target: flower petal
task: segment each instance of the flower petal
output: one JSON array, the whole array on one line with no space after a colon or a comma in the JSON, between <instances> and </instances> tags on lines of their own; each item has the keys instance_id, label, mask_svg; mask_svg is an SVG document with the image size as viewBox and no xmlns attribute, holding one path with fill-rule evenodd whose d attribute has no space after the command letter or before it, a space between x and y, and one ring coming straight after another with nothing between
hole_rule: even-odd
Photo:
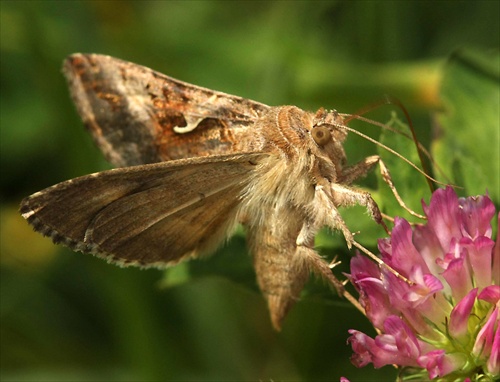
<instances>
[{"instance_id":1,"label":"flower petal","mask_svg":"<svg viewBox=\"0 0 500 382\"><path fill-rule=\"evenodd\" d=\"M360 296L359 300L364 309L367 316L376 328L382 329L384 320L391 314L398 313L391 304L386 290L381 280L380 271L379 266L366 257L358 254L352 258L350 263L351 269L351 275L348 276L355 287L359 292Z\"/></svg>"},{"instance_id":2,"label":"flower petal","mask_svg":"<svg viewBox=\"0 0 500 382\"><path fill-rule=\"evenodd\" d=\"M352 330L347 331L352 335L348 338L347 343L350 344L354 353L351 357L351 361L357 368L363 367L372 362L373 357L372 354L376 351L376 347L374 339L359 331L350 329Z\"/></svg>"},{"instance_id":3,"label":"flower petal","mask_svg":"<svg viewBox=\"0 0 500 382\"><path fill-rule=\"evenodd\" d=\"M446 354L444 350L440 349L429 352L418 359L418 364L422 367L426 368L430 379L444 376L454 371L461 369L466 363L466 355L458 353L452 354Z\"/></svg>"},{"instance_id":4,"label":"flower petal","mask_svg":"<svg viewBox=\"0 0 500 382\"><path fill-rule=\"evenodd\" d=\"M500 308L496 307L491 314L486 323L481 329L478 334L473 348L472 353L481 361L487 360L491 353L493 345L493 341L495 336L495 329L498 325L499 313L499 309Z\"/></svg>"},{"instance_id":5,"label":"flower petal","mask_svg":"<svg viewBox=\"0 0 500 382\"><path fill-rule=\"evenodd\" d=\"M388 296L380 279L370 278L365 278L365 279L357 281L356 285L358 286L360 295L360 302L365 310L366 315L375 328L381 329L383 325L384 320L391 314L397 313L397 310L393 309Z\"/></svg>"},{"instance_id":6,"label":"flower petal","mask_svg":"<svg viewBox=\"0 0 500 382\"><path fill-rule=\"evenodd\" d=\"M487 195L474 197L462 198L458 200L462 230L462 234L466 237L474 239L481 236L485 236L491 238L492 229L491 224L491 220L495 214L495 207L490 198Z\"/></svg>"},{"instance_id":7,"label":"flower petal","mask_svg":"<svg viewBox=\"0 0 500 382\"><path fill-rule=\"evenodd\" d=\"M385 262L403 275L408 277L413 267L417 266L421 267L424 273L428 273L430 272L425 262L420 254L414 246L412 238L413 233L410 224L404 219L396 217L395 220L395 225L391 233L392 255L392 259L382 258Z\"/></svg>"},{"instance_id":8,"label":"flower petal","mask_svg":"<svg viewBox=\"0 0 500 382\"><path fill-rule=\"evenodd\" d=\"M443 270L436 262L437 259L442 259L446 252L443 250L437 237L432 228L426 225L418 225L414 228L413 239L413 243L428 267L431 273L437 275Z\"/></svg>"},{"instance_id":9,"label":"flower petal","mask_svg":"<svg viewBox=\"0 0 500 382\"><path fill-rule=\"evenodd\" d=\"M469 317L472 311L476 298L478 289L476 287L466 295L453 309L450 316L449 327L449 332L455 339L459 340L462 344L466 344L469 338L468 331L468 323Z\"/></svg>"},{"instance_id":10,"label":"flower petal","mask_svg":"<svg viewBox=\"0 0 500 382\"><path fill-rule=\"evenodd\" d=\"M484 236L479 236L473 241L463 245L466 248L468 253L468 258L471 266L476 287L483 288L492 284L492 260L494 241Z\"/></svg>"},{"instance_id":11,"label":"flower petal","mask_svg":"<svg viewBox=\"0 0 500 382\"><path fill-rule=\"evenodd\" d=\"M422 270L419 268L417 268L412 271L412 274L410 280L416 284L410 286L410 292L405 295L404 297L407 301L411 302L413 307L416 307L421 304L425 302L428 298L432 296L437 292L443 289L443 286L440 280L431 274L422 274Z\"/></svg>"},{"instance_id":12,"label":"flower petal","mask_svg":"<svg viewBox=\"0 0 500 382\"><path fill-rule=\"evenodd\" d=\"M497 232L497 238L493 253L492 270L492 275L493 283L497 285L500 285L500 236ZM498 225L496 226L500 227L500 211L497 218Z\"/></svg>"},{"instance_id":13,"label":"flower petal","mask_svg":"<svg viewBox=\"0 0 500 382\"><path fill-rule=\"evenodd\" d=\"M361 332L354 330L348 330L351 335L348 340L351 345L354 353L350 360L356 367L362 367L372 362L375 368L379 368L386 365L395 364L403 366L418 366L416 360L420 353L420 344L410 328L397 316L390 316L385 321L384 326L386 330L386 334L379 335L374 339Z\"/></svg>"},{"instance_id":14,"label":"flower petal","mask_svg":"<svg viewBox=\"0 0 500 382\"><path fill-rule=\"evenodd\" d=\"M500 300L500 286L498 285L490 285L482 290L479 294L478 297L479 300L483 300L488 302L492 304L493 305L497 304Z\"/></svg>"},{"instance_id":15,"label":"flower petal","mask_svg":"<svg viewBox=\"0 0 500 382\"><path fill-rule=\"evenodd\" d=\"M423 202L423 209L428 218L428 225L435 233L444 251L447 252L452 238L462 237L458 210L458 198L453 188L448 186L446 189L439 189L434 192L431 198L429 206L427 206Z\"/></svg>"},{"instance_id":16,"label":"flower petal","mask_svg":"<svg viewBox=\"0 0 500 382\"><path fill-rule=\"evenodd\" d=\"M359 252L350 260L350 267L351 273L350 278L354 281L368 277L380 278L380 270L377 264L365 256L362 256Z\"/></svg>"},{"instance_id":17,"label":"flower petal","mask_svg":"<svg viewBox=\"0 0 500 382\"><path fill-rule=\"evenodd\" d=\"M399 317L394 315L387 318L384 323L385 334L392 336L395 339L396 351L405 357L416 359L420 354L420 347L415 335L409 326ZM377 339L384 337L381 335L374 340L378 343Z\"/></svg>"},{"instance_id":18,"label":"flower petal","mask_svg":"<svg viewBox=\"0 0 500 382\"><path fill-rule=\"evenodd\" d=\"M451 288L452 298L453 296L454 301L459 301L472 289L472 285L471 278L468 265L463 256L452 260L448 265L447 269L441 274L447 282Z\"/></svg>"},{"instance_id":19,"label":"flower petal","mask_svg":"<svg viewBox=\"0 0 500 382\"><path fill-rule=\"evenodd\" d=\"M499 377L500 373L500 324L497 320L497 327L495 333L491 350L491 354L489 359L486 365L487 370L491 375Z\"/></svg>"},{"instance_id":20,"label":"flower petal","mask_svg":"<svg viewBox=\"0 0 500 382\"><path fill-rule=\"evenodd\" d=\"M428 322L429 320L435 323L443 322L443 313L441 308L437 311L433 309L437 307L432 300L432 308L427 303L417 308L413 307L413 303L407 299L411 292L411 285L396 276L390 272L383 269L383 282L389 298L391 307L395 312L400 312L400 314L415 332L430 338L435 338L436 333ZM440 294L436 296L441 300Z\"/></svg>"}]
</instances>

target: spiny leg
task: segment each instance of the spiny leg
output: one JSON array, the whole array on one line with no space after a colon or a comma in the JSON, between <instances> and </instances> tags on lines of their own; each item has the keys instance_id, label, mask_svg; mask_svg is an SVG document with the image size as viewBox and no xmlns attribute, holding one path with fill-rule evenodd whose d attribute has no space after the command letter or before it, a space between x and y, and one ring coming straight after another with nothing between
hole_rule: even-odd
<instances>
[{"instance_id":1,"label":"spiny leg","mask_svg":"<svg viewBox=\"0 0 500 382\"><path fill-rule=\"evenodd\" d=\"M390 232L383 220L381 212L377 204L369 192L334 183L332 183L331 186L333 202L336 206L350 207L358 204L366 207L372 218L372 219L383 227L388 234Z\"/></svg>"},{"instance_id":2,"label":"spiny leg","mask_svg":"<svg viewBox=\"0 0 500 382\"><path fill-rule=\"evenodd\" d=\"M379 161L380 170L382 177L384 181L390 188L396 199L401 207L409 213L414 216L421 219L426 220L426 217L412 210L405 204L403 200L400 196L393 182L392 178L388 169L384 162L379 157Z\"/></svg>"},{"instance_id":3,"label":"spiny leg","mask_svg":"<svg viewBox=\"0 0 500 382\"><path fill-rule=\"evenodd\" d=\"M316 185L315 190L314 211L314 222L304 223L297 239L297 244L302 245L315 235L318 229L325 225L333 229L341 230L346 240L349 250L352 246L354 240L352 232L349 230L337 208L338 204L336 204L331 192L331 184L324 181L325 185Z\"/></svg>"},{"instance_id":4,"label":"spiny leg","mask_svg":"<svg viewBox=\"0 0 500 382\"><path fill-rule=\"evenodd\" d=\"M345 292L343 283L335 277L329 265L314 249L304 245L297 245L297 254L304 262L308 270L327 282L336 289L337 293L342 296Z\"/></svg>"},{"instance_id":5,"label":"spiny leg","mask_svg":"<svg viewBox=\"0 0 500 382\"><path fill-rule=\"evenodd\" d=\"M326 281L330 285L334 287L339 295L345 298L364 314L365 314L364 310L356 299L348 292L344 288L345 283L336 278L332 271L331 266L309 245L302 244L302 245L297 244L297 250L296 254L301 258L309 272L313 273L318 277Z\"/></svg>"},{"instance_id":6,"label":"spiny leg","mask_svg":"<svg viewBox=\"0 0 500 382\"><path fill-rule=\"evenodd\" d=\"M412 215L422 219L426 219L424 216L410 209L404 202L400 196L394 184L388 168L378 155L374 155L363 159L363 160L345 169L342 175L342 184L350 184L359 178L366 176L369 171L378 163L380 168L380 171L383 181L388 185L400 206Z\"/></svg>"},{"instance_id":7,"label":"spiny leg","mask_svg":"<svg viewBox=\"0 0 500 382\"><path fill-rule=\"evenodd\" d=\"M380 158L378 155L374 155L365 158L351 166L344 168L342 172L341 178L339 179L339 183L348 185L353 183L357 179L365 177L375 166L380 160Z\"/></svg>"}]
</instances>

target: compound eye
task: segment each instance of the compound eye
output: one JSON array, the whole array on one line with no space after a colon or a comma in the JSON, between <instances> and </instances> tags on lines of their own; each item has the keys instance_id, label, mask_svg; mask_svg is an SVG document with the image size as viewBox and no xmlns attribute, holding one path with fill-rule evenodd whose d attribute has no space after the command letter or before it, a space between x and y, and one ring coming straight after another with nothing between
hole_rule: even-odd
<instances>
[{"instance_id":1,"label":"compound eye","mask_svg":"<svg viewBox=\"0 0 500 382\"><path fill-rule=\"evenodd\" d=\"M327 127L323 126L317 126L319 127L314 127L311 131L312 136L314 140L319 146L323 146L327 144L327 143L331 141L331 133L330 131Z\"/></svg>"}]
</instances>

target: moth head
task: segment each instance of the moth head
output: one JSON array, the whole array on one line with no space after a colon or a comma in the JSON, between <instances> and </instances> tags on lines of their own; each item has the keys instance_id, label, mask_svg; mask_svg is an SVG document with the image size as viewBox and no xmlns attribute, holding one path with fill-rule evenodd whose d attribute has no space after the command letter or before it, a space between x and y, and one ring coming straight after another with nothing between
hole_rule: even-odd
<instances>
[{"instance_id":1,"label":"moth head","mask_svg":"<svg viewBox=\"0 0 500 382\"><path fill-rule=\"evenodd\" d=\"M325 125L321 125L317 126L314 126L311 131L311 134L314 140L318 146L324 146L330 142L331 140L331 133L329 128Z\"/></svg>"},{"instance_id":2,"label":"moth head","mask_svg":"<svg viewBox=\"0 0 500 382\"><path fill-rule=\"evenodd\" d=\"M344 125L343 119L336 110L328 111L322 108L317 111L317 112L313 120L313 126L311 130L311 135L316 144L321 147L326 146L329 142L341 143L346 139L347 134L345 130L340 127Z\"/></svg>"}]
</instances>

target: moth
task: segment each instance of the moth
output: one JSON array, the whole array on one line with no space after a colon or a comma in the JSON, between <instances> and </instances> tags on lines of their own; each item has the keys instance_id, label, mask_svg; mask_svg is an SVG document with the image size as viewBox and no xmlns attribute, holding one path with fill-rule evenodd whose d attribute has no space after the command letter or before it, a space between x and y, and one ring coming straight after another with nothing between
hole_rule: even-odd
<instances>
[{"instance_id":1,"label":"moth","mask_svg":"<svg viewBox=\"0 0 500 382\"><path fill-rule=\"evenodd\" d=\"M343 114L322 109L313 113L291 106L272 107L253 101L185 83L138 65L107 56L94 54L73 54L65 60L63 68L74 103L92 137L109 162L117 168L72 179L47 188L24 199L20 208L21 215L40 233L74 250L95 255L121 266L168 267L184 260L209 254L233 233L238 223L244 226L259 286L268 303L272 324L279 330L287 313L296 301L311 272L320 275L342 292L342 284L334 277L328 264L314 249L314 236L323 225L341 231L350 247L354 239L337 208L358 204L365 206L375 222L382 223L381 212L369 193L353 187L351 183L367 174L379 161L379 156L371 156L349 166L343 145L348 133Z\"/></svg>"}]
</instances>

